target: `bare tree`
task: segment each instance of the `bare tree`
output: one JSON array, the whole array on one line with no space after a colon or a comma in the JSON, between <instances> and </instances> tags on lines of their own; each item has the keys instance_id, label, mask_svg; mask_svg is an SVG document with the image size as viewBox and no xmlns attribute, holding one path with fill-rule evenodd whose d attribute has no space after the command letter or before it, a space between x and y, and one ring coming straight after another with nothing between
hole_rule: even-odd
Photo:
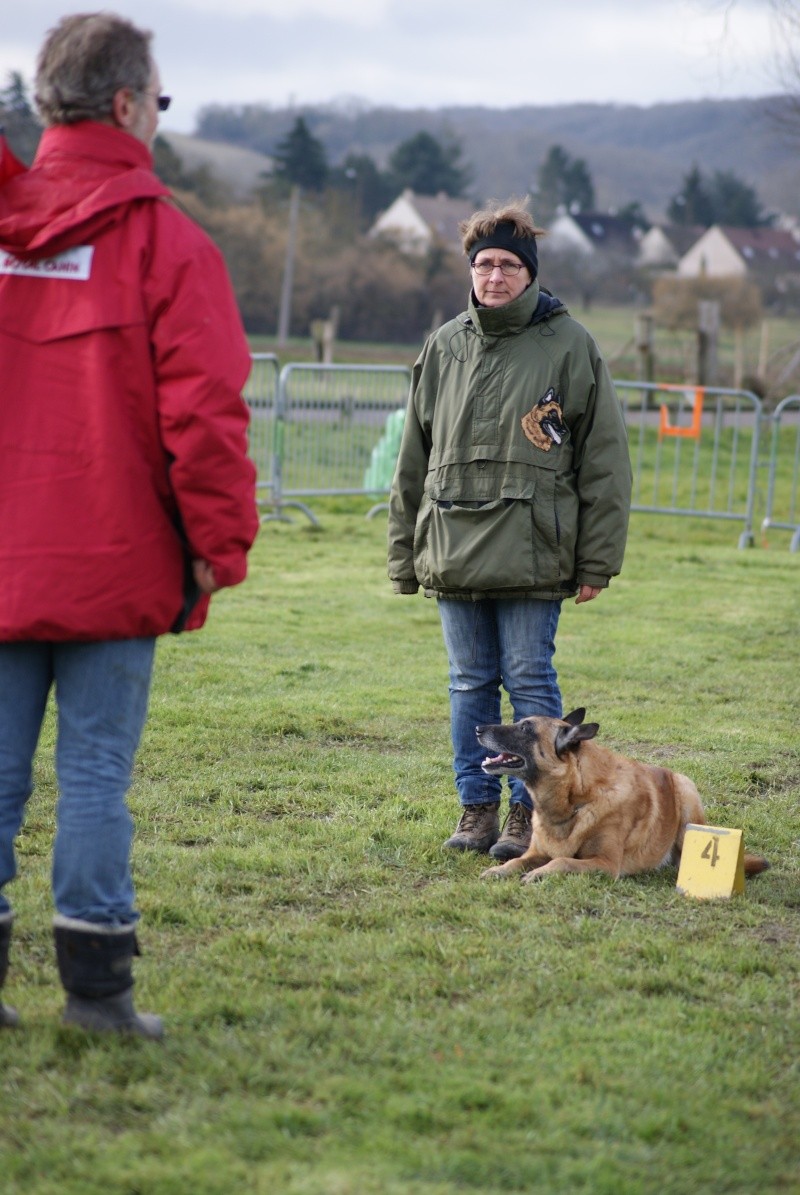
<instances>
[{"instance_id":1,"label":"bare tree","mask_svg":"<svg viewBox=\"0 0 800 1195\"><path fill-rule=\"evenodd\" d=\"M786 93L785 108L779 115L782 122L788 125L794 134L800 135L800 3L796 0L768 0L775 20L777 51L777 76Z\"/></svg>"},{"instance_id":2,"label":"bare tree","mask_svg":"<svg viewBox=\"0 0 800 1195\"><path fill-rule=\"evenodd\" d=\"M771 13L775 49L774 72L775 82L786 95L786 108L783 116L790 116L795 124L800 118L800 0L761 0ZM728 19L740 0L710 0L709 7L721 10L727 30Z\"/></svg>"},{"instance_id":3,"label":"bare tree","mask_svg":"<svg viewBox=\"0 0 800 1195\"><path fill-rule=\"evenodd\" d=\"M770 105L770 116L774 129L786 139L796 143L800 136L800 0L757 0L758 4L767 10L770 18L773 47L772 66L770 72L779 93ZM701 0L701 4L708 10L722 13L723 23L723 37L728 38L731 33L731 23L734 10L746 7L744 0Z\"/></svg>"}]
</instances>

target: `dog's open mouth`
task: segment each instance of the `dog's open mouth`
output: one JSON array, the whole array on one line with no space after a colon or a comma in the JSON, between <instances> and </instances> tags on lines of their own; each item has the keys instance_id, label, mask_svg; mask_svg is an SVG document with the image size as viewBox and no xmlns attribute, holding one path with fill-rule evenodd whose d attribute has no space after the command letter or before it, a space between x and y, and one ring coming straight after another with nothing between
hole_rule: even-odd
<instances>
[{"instance_id":1,"label":"dog's open mouth","mask_svg":"<svg viewBox=\"0 0 800 1195\"><path fill-rule=\"evenodd\" d=\"M518 755L506 752L502 752L496 756L487 756L482 763L482 768L487 771L512 769L517 770L524 767L524 759Z\"/></svg>"}]
</instances>

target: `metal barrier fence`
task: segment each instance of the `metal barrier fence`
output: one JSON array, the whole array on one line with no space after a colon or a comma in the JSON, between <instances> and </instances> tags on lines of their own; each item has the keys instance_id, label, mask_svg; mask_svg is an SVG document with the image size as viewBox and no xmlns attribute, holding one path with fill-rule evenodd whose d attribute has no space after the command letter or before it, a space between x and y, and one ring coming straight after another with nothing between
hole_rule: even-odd
<instances>
[{"instance_id":1,"label":"metal barrier fence","mask_svg":"<svg viewBox=\"0 0 800 1195\"><path fill-rule=\"evenodd\" d=\"M271 465L267 471L273 511L264 518L281 518L285 507L299 508L316 524L318 520L305 504L296 500L302 497L389 493L390 475L383 486L367 485L366 476L374 450L385 430L388 418L407 403L411 375L409 368L397 366L292 364L286 364L280 372L274 414Z\"/></svg>"},{"instance_id":2,"label":"metal barrier fence","mask_svg":"<svg viewBox=\"0 0 800 1195\"><path fill-rule=\"evenodd\" d=\"M740 522L739 547L753 546L756 510L766 510L761 529L777 528L792 531L791 551L800 550L800 395L792 395L779 404L772 417L764 415L761 401L749 391L619 380L614 382L626 415L634 480L632 506L634 511ZM253 354L253 366L244 396L251 410L250 451L257 467L260 499L271 508L263 519L282 518L290 506L302 510L313 523L319 521L301 498L336 495L369 495L378 500L388 495L410 383L410 370L402 366L287 364L280 370L275 354ZM380 500L371 513L385 505Z\"/></svg>"},{"instance_id":3,"label":"metal barrier fence","mask_svg":"<svg viewBox=\"0 0 800 1195\"><path fill-rule=\"evenodd\" d=\"M791 395L778 404L772 418L772 438L766 512L762 525L764 534L772 527L793 531L789 549L794 552L800 550L800 395Z\"/></svg>"},{"instance_id":4,"label":"metal barrier fence","mask_svg":"<svg viewBox=\"0 0 800 1195\"><path fill-rule=\"evenodd\" d=\"M257 468L257 491L269 490L274 498L276 484L274 472L275 456L274 447L279 381L279 364L277 356L271 353L254 353L252 357L252 368L243 394L250 411L249 442L249 453Z\"/></svg>"},{"instance_id":5,"label":"metal barrier fence","mask_svg":"<svg viewBox=\"0 0 800 1195\"><path fill-rule=\"evenodd\" d=\"M634 480L632 510L636 511L737 521L743 524L738 546L752 546L763 414L761 401L750 392L730 389L618 381L616 387L622 401L628 428Z\"/></svg>"}]
</instances>

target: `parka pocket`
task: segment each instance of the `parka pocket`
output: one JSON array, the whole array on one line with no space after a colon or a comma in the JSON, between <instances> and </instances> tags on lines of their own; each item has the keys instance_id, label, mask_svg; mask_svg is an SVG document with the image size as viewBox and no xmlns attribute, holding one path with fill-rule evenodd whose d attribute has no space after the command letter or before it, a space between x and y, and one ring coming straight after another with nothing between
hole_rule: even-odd
<instances>
[{"instance_id":1,"label":"parka pocket","mask_svg":"<svg viewBox=\"0 0 800 1195\"><path fill-rule=\"evenodd\" d=\"M488 591L530 589L535 583L531 500L506 498L487 502L434 501L422 511L415 538L415 569L418 580L426 589Z\"/></svg>"},{"instance_id":2,"label":"parka pocket","mask_svg":"<svg viewBox=\"0 0 800 1195\"><path fill-rule=\"evenodd\" d=\"M556 500L556 474L550 470L540 469L537 477L536 500L533 509L533 533L535 549L535 565L537 585L553 587L559 584L560 577L560 554L561 522Z\"/></svg>"}]
</instances>

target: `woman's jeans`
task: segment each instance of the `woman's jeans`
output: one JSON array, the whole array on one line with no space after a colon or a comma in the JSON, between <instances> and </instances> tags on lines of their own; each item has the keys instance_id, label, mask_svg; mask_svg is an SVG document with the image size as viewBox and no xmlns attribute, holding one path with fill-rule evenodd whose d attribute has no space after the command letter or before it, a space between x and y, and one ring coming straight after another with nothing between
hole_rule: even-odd
<instances>
[{"instance_id":1,"label":"woman's jeans","mask_svg":"<svg viewBox=\"0 0 800 1195\"><path fill-rule=\"evenodd\" d=\"M486 599L475 601L440 599L438 605L449 662L451 725L456 784L462 805L499 802L501 778L487 775L480 766L487 753L477 741L476 726L501 723L501 684L509 694L514 722L530 715L562 717L562 702L552 661L561 602L548 600ZM532 803L520 779L510 777L511 802L520 802L530 809Z\"/></svg>"},{"instance_id":2,"label":"woman's jeans","mask_svg":"<svg viewBox=\"0 0 800 1195\"><path fill-rule=\"evenodd\" d=\"M33 790L32 765L50 689L54 683L57 711L56 772L59 791L53 859L53 900L58 913L70 918L114 926L134 924L138 918L130 869L133 824L125 802L135 755L145 722L156 640L149 638L87 643L0 643L0 917L11 909L2 889L16 874L14 842L22 823L25 805Z\"/></svg>"}]
</instances>

